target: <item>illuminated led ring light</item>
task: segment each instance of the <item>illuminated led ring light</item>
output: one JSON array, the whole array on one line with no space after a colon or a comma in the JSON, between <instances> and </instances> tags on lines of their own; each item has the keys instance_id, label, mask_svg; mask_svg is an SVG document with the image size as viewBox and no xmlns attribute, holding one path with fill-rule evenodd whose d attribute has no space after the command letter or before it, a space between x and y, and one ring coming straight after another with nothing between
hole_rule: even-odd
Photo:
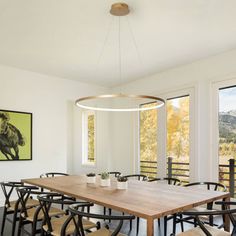
<instances>
[{"instance_id":1,"label":"illuminated led ring light","mask_svg":"<svg viewBox=\"0 0 236 236\"><path fill-rule=\"evenodd\" d=\"M123 94L109 94L105 95L91 96L79 98L75 103L78 107L89 110L102 111L110 111L119 112L137 111L145 111L155 109L162 107L165 103L165 101L161 98L153 96L143 95ZM124 108L100 107L92 106L83 104L83 102L90 101L98 99L109 99L111 98L122 98L127 99L125 98L142 99L149 99L150 101L151 102L147 104L153 104L152 106L144 107L139 106L139 107ZM158 102L155 104L153 103Z\"/></svg>"}]
</instances>

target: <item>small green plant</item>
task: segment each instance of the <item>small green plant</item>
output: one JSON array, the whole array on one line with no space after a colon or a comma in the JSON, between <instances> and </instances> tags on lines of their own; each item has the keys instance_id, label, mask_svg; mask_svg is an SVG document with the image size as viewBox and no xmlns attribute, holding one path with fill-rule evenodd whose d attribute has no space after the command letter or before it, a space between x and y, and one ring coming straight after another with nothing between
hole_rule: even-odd
<instances>
[{"instance_id":1,"label":"small green plant","mask_svg":"<svg viewBox=\"0 0 236 236\"><path fill-rule=\"evenodd\" d=\"M87 177L95 177L97 175L94 173L89 173L88 172Z\"/></svg>"},{"instance_id":2,"label":"small green plant","mask_svg":"<svg viewBox=\"0 0 236 236\"><path fill-rule=\"evenodd\" d=\"M126 182L128 180L127 177L123 176L118 176L117 179L118 182Z\"/></svg>"},{"instance_id":3,"label":"small green plant","mask_svg":"<svg viewBox=\"0 0 236 236\"><path fill-rule=\"evenodd\" d=\"M109 179L109 173L105 172L102 172L101 175L101 179L105 179L103 180L108 179Z\"/></svg>"}]
</instances>

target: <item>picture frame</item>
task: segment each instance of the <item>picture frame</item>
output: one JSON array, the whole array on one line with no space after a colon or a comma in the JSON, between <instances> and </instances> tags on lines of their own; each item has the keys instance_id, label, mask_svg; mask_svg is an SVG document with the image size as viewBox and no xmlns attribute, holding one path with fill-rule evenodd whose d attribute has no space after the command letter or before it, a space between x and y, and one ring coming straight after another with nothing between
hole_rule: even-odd
<instances>
[{"instance_id":1,"label":"picture frame","mask_svg":"<svg viewBox=\"0 0 236 236\"><path fill-rule=\"evenodd\" d=\"M17 161L32 160L32 118L33 114L29 112L16 111L8 110L4 110L0 109L0 161Z\"/></svg>"}]
</instances>

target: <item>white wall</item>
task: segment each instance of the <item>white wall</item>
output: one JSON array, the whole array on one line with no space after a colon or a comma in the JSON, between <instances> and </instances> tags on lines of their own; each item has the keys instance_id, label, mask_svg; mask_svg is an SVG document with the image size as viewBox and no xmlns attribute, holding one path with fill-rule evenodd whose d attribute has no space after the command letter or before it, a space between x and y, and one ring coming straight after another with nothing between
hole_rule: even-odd
<instances>
[{"instance_id":1,"label":"white wall","mask_svg":"<svg viewBox=\"0 0 236 236\"><path fill-rule=\"evenodd\" d=\"M73 173L84 173L90 171L99 172L105 170L119 170L125 173L134 173L137 168L135 164L138 155L137 136L137 113L97 113L97 155L98 163L93 169L81 165L81 111L74 104L75 99L81 96L103 93L109 91L108 89L92 85L39 74L0 65L0 82L1 86L0 99L0 109L33 112L33 161L12 161L0 162L0 181L9 180L17 180L30 177L38 177L41 173L49 171L57 171ZM159 95L181 89L191 87L195 89L196 131L195 145L196 171L196 178L203 180L212 179L210 168L212 163L210 158L211 152L211 142L210 138L211 126L211 83L215 81L224 80L236 77L236 50L166 71L125 85L122 92ZM0 204L3 198L0 194ZM117 88L113 90L121 91Z\"/></svg>"},{"instance_id":2,"label":"white wall","mask_svg":"<svg viewBox=\"0 0 236 236\"><path fill-rule=\"evenodd\" d=\"M213 159L211 159L211 124L211 90L212 82L217 81L230 79L236 76L236 49L213 57L197 61L193 63L175 68L156 74L147 78L141 79L123 86L121 90L125 93L159 95L180 90L186 88L193 88L195 93L195 108L194 106L196 125L195 123L196 134L194 142L195 174L195 180L207 180L213 178L211 169ZM129 118L119 119L113 119L113 147L112 152L114 160L112 161L115 163L122 163L122 170L130 173L134 172L134 166L131 166L130 163L135 163L138 154L137 139L138 132L135 130L137 126L137 116L132 118L131 115ZM122 130L129 131L129 134L124 135L123 133L116 132L118 127L122 127ZM120 91L120 87L113 90ZM136 147L133 149L130 147Z\"/></svg>"},{"instance_id":3,"label":"white wall","mask_svg":"<svg viewBox=\"0 0 236 236\"><path fill-rule=\"evenodd\" d=\"M29 112L33 113L33 161L0 161L0 181L17 181L26 178L38 177L42 173L52 171L78 173L86 171L81 166L80 160L81 156L81 141L78 137L82 134L78 123L81 121L79 108L74 105L75 99L81 96L104 93L107 89L89 84L81 83L75 81L62 79L39 74L4 66L0 66L0 82L1 86L0 99L0 109L12 110ZM100 171L102 165L106 166L108 162L102 160L107 157L101 153L101 149L109 155L109 135L108 130L104 126L108 119L107 115L103 114L104 120L99 120L99 127L98 138L99 142L98 149L98 156L101 160L101 164L94 169L95 172ZM2 201L2 196L0 192L0 204Z\"/></svg>"}]
</instances>

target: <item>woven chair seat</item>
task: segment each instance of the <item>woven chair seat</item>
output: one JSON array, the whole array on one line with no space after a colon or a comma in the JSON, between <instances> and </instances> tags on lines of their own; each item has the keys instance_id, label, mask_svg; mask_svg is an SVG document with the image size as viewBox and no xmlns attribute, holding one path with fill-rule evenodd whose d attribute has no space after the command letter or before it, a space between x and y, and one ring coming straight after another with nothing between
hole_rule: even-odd
<instances>
[{"instance_id":1,"label":"woven chair seat","mask_svg":"<svg viewBox=\"0 0 236 236\"><path fill-rule=\"evenodd\" d=\"M86 234L86 235L91 236L111 236L112 232L113 231L111 231L106 228L102 228L98 230L91 233ZM119 233L118 236L126 236L123 234Z\"/></svg>"},{"instance_id":2,"label":"woven chair seat","mask_svg":"<svg viewBox=\"0 0 236 236\"><path fill-rule=\"evenodd\" d=\"M65 221L67 220L68 216L64 215L66 216L58 217L60 218L55 218L51 219L51 223L53 231L50 234L54 236L60 236L61 234L61 228ZM97 225L94 223L88 220L83 220L83 226L85 230L92 229L90 228L95 228ZM69 235L73 233L75 229L74 222L71 221L68 225L66 229L66 235ZM44 225L43 228L46 233L48 230L48 226L46 225Z\"/></svg>"},{"instance_id":3,"label":"woven chair seat","mask_svg":"<svg viewBox=\"0 0 236 236\"><path fill-rule=\"evenodd\" d=\"M195 227L197 228L194 228L179 234L176 236L205 236L205 234L200 227ZM204 225L205 227L212 235L217 236L229 236L232 235L228 232L215 228L214 228L210 226Z\"/></svg>"},{"instance_id":4,"label":"woven chair seat","mask_svg":"<svg viewBox=\"0 0 236 236\"><path fill-rule=\"evenodd\" d=\"M35 207L39 205L39 201L34 199L28 199L27 204L26 202L26 207L28 208ZM13 201L10 201L10 207L8 206L6 206L8 211L13 211L15 210L15 206L17 202L17 200ZM21 204L20 202L18 207L21 208Z\"/></svg>"},{"instance_id":5,"label":"woven chair seat","mask_svg":"<svg viewBox=\"0 0 236 236\"><path fill-rule=\"evenodd\" d=\"M27 217L25 217L24 213L20 214L28 220L32 222L33 222L35 213L37 209L38 208L31 208L27 210ZM50 217L54 216L58 216L63 215L66 213L62 210L57 208L52 207L50 210L49 215ZM38 220L42 220L44 217L43 211L41 209L40 211L37 218Z\"/></svg>"}]
</instances>

